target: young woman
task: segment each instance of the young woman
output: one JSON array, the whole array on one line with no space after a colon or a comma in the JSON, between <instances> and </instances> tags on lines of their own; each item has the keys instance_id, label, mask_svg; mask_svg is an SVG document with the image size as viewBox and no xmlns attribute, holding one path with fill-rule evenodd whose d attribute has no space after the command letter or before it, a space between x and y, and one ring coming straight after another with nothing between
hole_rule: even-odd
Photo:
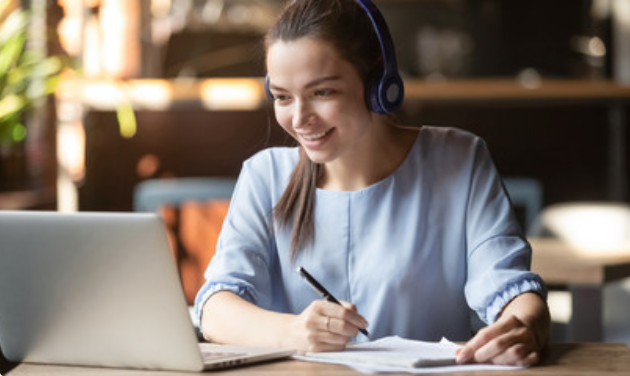
<instances>
[{"instance_id":1,"label":"young woman","mask_svg":"<svg viewBox=\"0 0 630 376\"><path fill-rule=\"evenodd\" d=\"M366 0L297 0L290 3L266 37L268 85L278 123L299 142L296 148L268 148L245 162L221 234L216 253L207 271L207 282L198 294L196 306L204 336L214 342L295 348L302 352L341 350L350 340L367 340L358 330L368 329L373 339L393 335L420 340L438 340L443 336L455 341L468 341L457 361L526 365L536 364L548 339L549 318L543 281L529 270L531 250L523 236L484 142L470 133L451 128L421 127L415 128L397 127L373 97L389 59L378 38L387 38L386 26L370 20L372 3ZM295 270L301 265L343 302L342 306L321 299ZM471 308L488 325L471 339ZM395 103L400 88L395 85L386 92Z\"/></svg>"}]
</instances>

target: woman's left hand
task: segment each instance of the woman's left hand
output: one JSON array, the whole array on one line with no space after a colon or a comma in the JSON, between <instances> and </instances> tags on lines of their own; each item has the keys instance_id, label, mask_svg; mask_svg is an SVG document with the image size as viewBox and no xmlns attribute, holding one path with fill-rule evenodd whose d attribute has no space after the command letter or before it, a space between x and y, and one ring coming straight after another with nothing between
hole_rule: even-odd
<instances>
[{"instance_id":1,"label":"woman's left hand","mask_svg":"<svg viewBox=\"0 0 630 376\"><path fill-rule=\"evenodd\" d=\"M502 315L495 323L480 330L457 354L457 360L459 364L468 363L487 363L500 365L531 366L539 363L542 351L547 342L549 334L549 319L547 306L536 294L523 294L510 303L505 309Z\"/></svg>"},{"instance_id":2,"label":"woman's left hand","mask_svg":"<svg viewBox=\"0 0 630 376\"><path fill-rule=\"evenodd\" d=\"M540 349L533 332L522 322L514 316L500 318L496 323L482 329L458 352L457 359L458 363L486 363L506 365L531 366L538 363Z\"/></svg>"}]
</instances>

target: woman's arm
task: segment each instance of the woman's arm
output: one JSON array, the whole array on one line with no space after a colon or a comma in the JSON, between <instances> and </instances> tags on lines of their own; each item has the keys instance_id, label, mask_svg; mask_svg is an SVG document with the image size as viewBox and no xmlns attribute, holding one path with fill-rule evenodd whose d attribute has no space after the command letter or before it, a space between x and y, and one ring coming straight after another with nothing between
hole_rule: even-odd
<instances>
[{"instance_id":1,"label":"woman's arm","mask_svg":"<svg viewBox=\"0 0 630 376\"><path fill-rule=\"evenodd\" d=\"M547 305L538 294L529 292L519 295L506 305L496 322L489 326L480 330L476 336L472 338L458 354L457 359L459 363L466 363L471 362L529 366L537 364L540 360L542 350L548 343L550 332L550 315Z\"/></svg>"},{"instance_id":2,"label":"woman's arm","mask_svg":"<svg viewBox=\"0 0 630 376\"><path fill-rule=\"evenodd\" d=\"M204 304L201 326L204 337L212 342L268 347L275 347L296 349L300 352L338 351L343 350L349 341L358 334L359 328L367 328L367 323L364 318L359 315L353 305L344 302L342 306L325 301L315 301L299 315L278 313L262 309L231 292L223 291L215 294Z\"/></svg>"}]
</instances>

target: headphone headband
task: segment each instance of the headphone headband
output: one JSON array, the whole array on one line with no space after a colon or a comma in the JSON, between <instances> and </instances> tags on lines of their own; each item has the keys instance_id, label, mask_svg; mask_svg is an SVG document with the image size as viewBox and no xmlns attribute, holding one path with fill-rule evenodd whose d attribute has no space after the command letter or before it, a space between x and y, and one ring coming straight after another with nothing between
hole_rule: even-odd
<instances>
[{"instance_id":1,"label":"headphone headband","mask_svg":"<svg viewBox=\"0 0 630 376\"><path fill-rule=\"evenodd\" d=\"M380 45L383 61L383 73L374 84L370 92L371 109L376 112L384 114L392 112L401 105L404 97L404 85L398 71L396 57L393 43L389 29L385 20L381 13L374 3L370 0L355 0L364 9L372 23L375 32Z\"/></svg>"},{"instance_id":2,"label":"headphone headband","mask_svg":"<svg viewBox=\"0 0 630 376\"><path fill-rule=\"evenodd\" d=\"M386 114L391 113L401 105L404 97L404 85L402 80L398 71L394 47L389 29L381 13L376 6L371 0L355 0L367 14L371 22L380 46L383 63L383 73L371 83L367 83L366 92L366 99L368 107L373 111L382 114ZM272 97L269 87L269 75L265 80L265 89L269 97Z\"/></svg>"}]
</instances>

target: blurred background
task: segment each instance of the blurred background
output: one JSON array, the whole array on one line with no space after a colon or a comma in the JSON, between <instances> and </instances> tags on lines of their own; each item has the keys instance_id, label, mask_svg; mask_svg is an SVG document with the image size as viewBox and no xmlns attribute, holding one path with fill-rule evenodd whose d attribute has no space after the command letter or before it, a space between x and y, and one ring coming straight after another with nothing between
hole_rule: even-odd
<instances>
[{"instance_id":1,"label":"blurred background","mask_svg":"<svg viewBox=\"0 0 630 376\"><path fill-rule=\"evenodd\" d=\"M264 72L261 38L284 4L283 0L30 0L1 0L4 21L17 8L28 10L26 47L43 56L55 56L57 67L31 66L30 86L52 85L47 81L57 80L54 96L34 99L18 120L3 116L0 173L1 206L46 207L67 210L132 210L134 186L145 179L167 177L218 176L236 177L243 160L262 148L290 142L279 129L259 85ZM544 190L542 205L579 200L628 200L627 100L630 94L630 58L622 38L628 34L627 0L376 0L391 25L401 71L407 82L408 97L400 116L404 124L454 126L468 129L486 138L501 174L538 179Z\"/></svg>"},{"instance_id":2,"label":"blurred background","mask_svg":"<svg viewBox=\"0 0 630 376\"><path fill-rule=\"evenodd\" d=\"M79 211L145 211L142 184L213 178L229 183L238 176L242 162L259 150L271 146L293 144L276 123L262 86L265 73L262 37L286 2L279 0L0 0L0 209ZM407 125L453 126L469 130L485 138L515 203L520 221L533 237L541 235L546 229L533 229L546 208L571 203L591 203L625 209L629 202L628 110L630 97L630 0L376 0L390 26L408 93L399 117ZM630 341L630 325L622 312L628 308L627 279L623 273L600 294L599 301L614 300L619 304L603 313L607 325L599 339ZM621 226L615 249L625 249L621 257L630 256L630 224ZM583 223L602 222L588 215ZM571 290L558 282L558 291Z\"/></svg>"}]
</instances>

